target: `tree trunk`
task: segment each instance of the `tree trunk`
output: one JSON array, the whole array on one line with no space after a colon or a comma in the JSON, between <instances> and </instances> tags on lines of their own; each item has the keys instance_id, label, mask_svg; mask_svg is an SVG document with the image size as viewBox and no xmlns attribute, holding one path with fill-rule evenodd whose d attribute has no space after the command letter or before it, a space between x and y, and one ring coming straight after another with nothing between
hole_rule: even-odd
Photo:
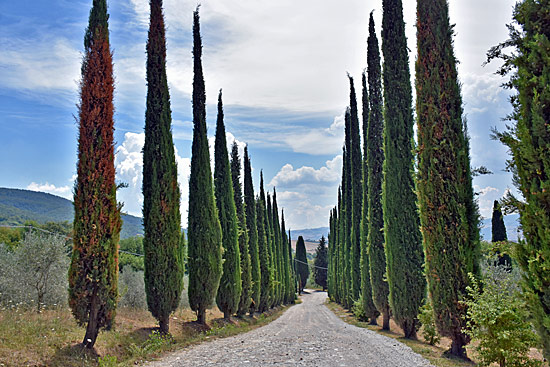
<instances>
[{"instance_id":1,"label":"tree trunk","mask_svg":"<svg viewBox=\"0 0 550 367\"><path fill-rule=\"evenodd\" d=\"M377 322L377 318L375 317L371 317L369 323L369 325L373 325L374 326L378 325Z\"/></svg>"},{"instance_id":2,"label":"tree trunk","mask_svg":"<svg viewBox=\"0 0 550 367\"><path fill-rule=\"evenodd\" d=\"M402 323L401 327L404 333L404 337L407 339L417 339L416 322L413 320L409 320Z\"/></svg>"},{"instance_id":3,"label":"tree trunk","mask_svg":"<svg viewBox=\"0 0 550 367\"><path fill-rule=\"evenodd\" d=\"M159 323L160 331L162 334L169 334L169 316L167 317L163 317L159 319Z\"/></svg>"},{"instance_id":4,"label":"tree trunk","mask_svg":"<svg viewBox=\"0 0 550 367\"><path fill-rule=\"evenodd\" d=\"M98 320L99 304L99 300L97 296L97 288L93 291L90 308L89 318L86 331L82 345L90 350L94 347L98 334L99 329Z\"/></svg>"},{"instance_id":5,"label":"tree trunk","mask_svg":"<svg viewBox=\"0 0 550 367\"><path fill-rule=\"evenodd\" d=\"M206 325L206 322L205 309L199 309L197 313L197 322L203 325Z\"/></svg>"},{"instance_id":6,"label":"tree trunk","mask_svg":"<svg viewBox=\"0 0 550 367\"><path fill-rule=\"evenodd\" d=\"M231 319L231 313L228 311L224 311L224 319L230 321Z\"/></svg>"},{"instance_id":7,"label":"tree trunk","mask_svg":"<svg viewBox=\"0 0 550 367\"><path fill-rule=\"evenodd\" d=\"M446 354L449 354L460 358L467 359L468 359L465 347L468 341L463 333L457 333L453 335L451 349L446 352Z\"/></svg>"},{"instance_id":8,"label":"tree trunk","mask_svg":"<svg viewBox=\"0 0 550 367\"><path fill-rule=\"evenodd\" d=\"M383 314L383 321L382 330L390 330L390 317L389 310L384 313Z\"/></svg>"}]
</instances>

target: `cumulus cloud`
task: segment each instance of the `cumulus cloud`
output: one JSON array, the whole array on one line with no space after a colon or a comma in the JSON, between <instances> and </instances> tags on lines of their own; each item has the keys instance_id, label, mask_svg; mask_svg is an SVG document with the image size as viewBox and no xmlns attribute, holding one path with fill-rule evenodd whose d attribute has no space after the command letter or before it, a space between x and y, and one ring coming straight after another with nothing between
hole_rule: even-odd
<instances>
[{"instance_id":1,"label":"cumulus cloud","mask_svg":"<svg viewBox=\"0 0 550 367\"><path fill-rule=\"evenodd\" d=\"M72 200L73 199L72 190L72 186L56 186L53 184L49 184L48 182L44 183L39 183L31 182L27 187L28 190L35 191L44 192L63 197L67 199Z\"/></svg>"},{"instance_id":2,"label":"cumulus cloud","mask_svg":"<svg viewBox=\"0 0 550 367\"><path fill-rule=\"evenodd\" d=\"M315 155L337 154L342 148L344 137L344 114L335 117L333 123L327 128L310 129L304 134L299 134L299 136L292 134L285 138L285 142L291 147L294 152Z\"/></svg>"},{"instance_id":3,"label":"cumulus cloud","mask_svg":"<svg viewBox=\"0 0 550 367\"><path fill-rule=\"evenodd\" d=\"M474 185L474 190L478 195L477 197L478 201L479 209L481 216L485 218L489 218L492 216L492 212L494 200L498 200L502 197L501 190L497 188L489 186L483 187L478 186L480 185Z\"/></svg>"},{"instance_id":4,"label":"cumulus cloud","mask_svg":"<svg viewBox=\"0 0 550 367\"><path fill-rule=\"evenodd\" d=\"M295 170L291 163L289 163L283 166L268 185L286 188L298 187L306 185L329 184L337 183L340 179L342 166L342 155L338 155L331 160L326 161L326 165L318 169L307 166L303 166Z\"/></svg>"}]
</instances>

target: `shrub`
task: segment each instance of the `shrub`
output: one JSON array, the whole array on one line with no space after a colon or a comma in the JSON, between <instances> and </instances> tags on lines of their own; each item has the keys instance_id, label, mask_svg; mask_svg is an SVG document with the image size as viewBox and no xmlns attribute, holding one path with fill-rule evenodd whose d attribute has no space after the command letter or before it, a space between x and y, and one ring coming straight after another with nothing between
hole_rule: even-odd
<instances>
[{"instance_id":1,"label":"shrub","mask_svg":"<svg viewBox=\"0 0 550 367\"><path fill-rule=\"evenodd\" d=\"M368 318L364 309L363 304L364 306L363 299L363 295L361 294L358 300L354 301L352 308L352 311L355 317L360 321L368 321Z\"/></svg>"},{"instance_id":2,"label":"shrub","mask_svg":"<svg viewBox=\"0 0 550 367\"><path fill-rule=\"evenodd\" d=\"M11 251L6 244L0 244L0 302L7 304L17 304L25 306L35 306L39 312L44 307L60 305L65 303L67 299L67 273L69 265L69 257L67 256L64 238L61 236L28 232L18 246Z\"/></svg>"},{"instance_id":3,"label":"shrub","mask_svg":"<svg viewBox=\"0 0 550 367\"><path fill-rule=\"evenodd\" d=\"M480 366L487 366L496 361L500 366L540 366L541 362L528 359L529 348L537 346L537 337L528 321L529 317L525 300L519 286L515 272L510 273L510 269L502 266L496 266L486 265L482 283L470 273L471 286L467 287L468 294L470 298L463 303L468 306L467 313L467 325L464 332L480 343L476 348L479 354Z\"/></svg>"},{"instance_id":4,"label":"shrub","mask_svg":"<svg viewBox=\"0 0 550 367\"><path fill-rule=\"evenodd\" d=\"M137 271L131 266L124 267L119 276L119 306L140 309L146 309L146 299L144 279L144 275L143 271Z\"/></svg>"},{"instance_id":5,"label":"shrub","mask_svg":"<svg viewBox=\"0 0 550 367\"><path fill-rule=\"evenodd\" d=\"M438 344L441 338L437 331L432 304L430 300L427 300L424 305L420 308L420 312L418 318L423 327L422 332L423 337L430 345L434 345Z\"/></svg>"}]
</instances>

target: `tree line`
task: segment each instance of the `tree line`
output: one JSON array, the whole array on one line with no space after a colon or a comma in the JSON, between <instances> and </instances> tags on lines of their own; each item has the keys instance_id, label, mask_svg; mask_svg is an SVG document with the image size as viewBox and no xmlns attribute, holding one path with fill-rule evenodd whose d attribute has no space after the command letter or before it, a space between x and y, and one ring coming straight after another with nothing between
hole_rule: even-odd
<instances>
[{"instance_id":1,"label":"tree line","mask_svg":"<svg viewBox=\"0 0 550 367\"><path fill-rule=\"evenodd\" d=\"M466 358L466 346L471 340L468 292L479 286L481 257L478 208L473 188L468 134L453 44L454 30L449 22L448 0L417 0L417 52L415 72L417 136L415 144L412 90L404 22L402 0L383 0L381 55L372 12L370 16L367 46L367 67L362 76L363 148L362 153L357 100L353 79L350 75L350 102L345 114L342 179L338 192L338 204L330 211L329 236L328 290L330 298L349 309L360 307L365 318L375 325L382 314L382 328L388 330L391 316L407 338L416 338L419 310L425 302L431 307L438 332L452 340L450 354ZM514 24L509 26L511 39L488 51L488 60L499 58L505 60L499 74L512 74L506 86L518 92L511 99L514 111L507 119L516 123L503 132L495 131L495 136L510 148L513 157L508 164L524 200L508 195L502 206L519 212L525 237L517 246L518 261L524 273L528 302L547 359L550 355L549 308L547 297L550 281L545 255L550 247L548 224L550 201L547 191L548 157L550 111L547 107L549 96L546 80L550 66L548 62L549 12L547 2L524 0L515 5ZM493 224L499 241L506 240L502 219L497 214ZM514 47L514 54L505 54L506 47ZM510 259L503 256L501 262L510 264ZM495 208L500 214L500 203L495 203Z\"/></svg>"},{"instance_id":2,"label":"tree line","mask_svg":"<svg viewBox=\"0 0 550 367\"><path fill-rule=\"evenodd\" d=\"M191 167L189 183L188 241L181 230L180 193L171 126L171 106L166 70L166 40L162 0L151 0L146 69L147 90L145 120L145 142L143 150L143 241L145 290L148 309L158 321L161 333L169 333L169 316L178 306L183 288L184 253L187 246L189 282L188 291L190 307L196 314L199 323L206 324L206 310L216 304L226 318L261 312L280 305L294 303L297 287L290 233L286 230L284 212L279 213L276 191L266 193L262 172L258 196L254 191L250 156L245 146L242 164L237 144L233 144L230 156L227 148L221 89L219 94L214 156L215 167L212 175L207 137L205 85L202 64L202 45L198 7L193 15L193 133ZM118 255L122 205L116 201L116 192L120 185L115 184L113 99L114 85L112 55L109 40L107 1L93 0L84 40L85 51L81 69L77 175L74 192L75 217L73 227L73 245L69 276L69 305L79 325L87 325L82 346L93 349L100 328L112 328L117 304ZM241 186L241 164L244 165L244 187Z\"/></svg>"}]
</instances>

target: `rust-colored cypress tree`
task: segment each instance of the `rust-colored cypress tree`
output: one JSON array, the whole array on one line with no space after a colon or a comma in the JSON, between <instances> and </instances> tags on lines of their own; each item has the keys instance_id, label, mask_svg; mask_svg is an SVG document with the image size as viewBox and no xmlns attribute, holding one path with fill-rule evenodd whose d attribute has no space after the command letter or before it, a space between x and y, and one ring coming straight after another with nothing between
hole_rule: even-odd
<instances>
[{"instance_id":1,"label":"rust-colored cypress tree","mask_svg":"<svg viewBox=\"0 0 550 367\"><path fill-rule=\"evenodd\" d=\"M113 118L114 108L113 101L114 85L112 56L109 43L107 4L105 0L94 0L84 41L85 48L80 89L77 177L74 190L74 206L75 210L72 260L69 270L69 304L75 318L80 325L88 324L82 345L93 349L100 328L110 327L114 319L117 299L118 259L118 245L121 226L120 207L116 200L116 192L114 158L114 122Z\"/></svg>"}]
</instances>

